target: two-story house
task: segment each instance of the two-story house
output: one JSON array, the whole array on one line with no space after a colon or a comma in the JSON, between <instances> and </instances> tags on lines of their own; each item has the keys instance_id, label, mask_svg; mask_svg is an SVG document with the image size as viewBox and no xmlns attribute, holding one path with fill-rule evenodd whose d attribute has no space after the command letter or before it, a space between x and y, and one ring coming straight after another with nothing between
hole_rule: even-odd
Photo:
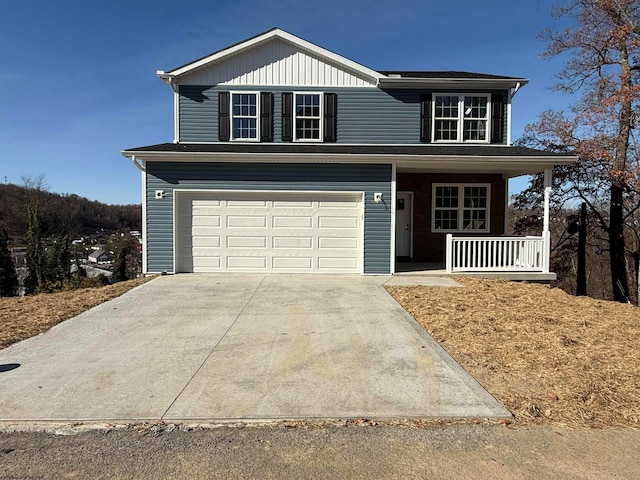
<instances>
[{"instance_id":1,"label":"two-story house","mask_svg":"<svg viewBox=\"0 0 640 480\"><path fill-rule=\"evenodd\" d=\"M508 271L531 272L549 276L548 204L552 166L576 160L572 158L511 145L510 131L513 95L528 82L523 78L462 72L406 71L376 71L276 28L174 69L156 74L173 89L175 133L174 142L129 149L123 152L142 172L143 196L143 272L291 272L394 274L398 259L445 264L448 271ZM543 171L546 178L545 228L540 237L506 237L508 178Z\"/></svg>"}]
</instances>

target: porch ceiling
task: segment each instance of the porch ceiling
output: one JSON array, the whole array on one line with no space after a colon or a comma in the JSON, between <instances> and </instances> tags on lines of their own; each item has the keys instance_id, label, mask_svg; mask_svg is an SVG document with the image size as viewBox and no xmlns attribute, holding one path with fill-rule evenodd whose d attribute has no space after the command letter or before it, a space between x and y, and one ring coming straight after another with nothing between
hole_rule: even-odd
<instances>
[{"instance_id":1,"label":"porch ceiling","mask_svg":"<svg viewBox=\"0 0 640 480\"><path fill-rule=\"evenodd\" d=\"M506 179L524 175L540 173L547 169L552 169L555 165L559 165L572 163L576 159L564 160L555 157L548 159L538 157L533 159L529 158L501 158L490 157L470 158L451 157L447 158L424 158L414 162L413 159L398 159L396 163L398 173L466 173L489 174L500 174Z\"/></svg>"}]
</instances>

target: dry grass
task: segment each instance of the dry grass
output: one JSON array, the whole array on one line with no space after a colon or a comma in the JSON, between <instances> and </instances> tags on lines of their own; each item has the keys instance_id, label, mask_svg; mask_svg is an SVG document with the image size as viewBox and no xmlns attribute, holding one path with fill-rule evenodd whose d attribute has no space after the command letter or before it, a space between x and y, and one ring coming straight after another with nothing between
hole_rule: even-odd
<instances>
[{"instance_id":1,"label":"dry grass","mask_svg":"<svg viewBox=\"0 0 640 480\"><path fill-rule=\"evenodd\" d=\"M16 342L44 332L59 323L104 302L117 297L132 289L152 279L154 277L145 277L96 288L89 288L21 297L0 298L0 348L4 348Z\"/></svg>"},{"instance_id":2,"label":"dry grass","mask_svg":"<svg viewBox=\"0 0 640 480\"><path fill-rule=\"evenodd\" d=\"M501 281L460 278L463 288L419 287L389 287L388 291L454 358L515 415L518 424L556 424L593 427L616 426L640 426L640 352L637 347L640 336L640 309L629 305L572 296L559 289L539 285Z\"/></svg>"}]
</instances>

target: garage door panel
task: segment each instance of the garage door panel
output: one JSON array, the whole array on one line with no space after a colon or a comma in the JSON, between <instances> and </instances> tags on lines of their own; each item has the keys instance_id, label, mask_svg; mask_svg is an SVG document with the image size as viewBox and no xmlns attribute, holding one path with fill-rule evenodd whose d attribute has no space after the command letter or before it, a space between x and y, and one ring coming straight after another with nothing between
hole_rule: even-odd
<instances>
[{"instance_id":1,"label":"garage door panel","mask_svg":"<svg viewBox=\"0 0 640 480\"><path fill-rule=\"evenodd\" d=\"M354 216L320 216L318 224L320 228L324 228L357 229L358 225L358 218Z\"/></svg>"},{"instance_id":2,"label":"garage door panel","mask_svg":"<svg viewBox=\"0 0 640 480\"><path fill-rule=\"evenodd\" d=\"M319 208L325 209L329 209L333 208L338 209L349 209L358 210L358 206L353 204L355 203L347 199L342 200L337 200L329 201L321 200L318 202Z\"/></svg>"},{"instance_id":3,"label":"garage door panel","mask_svg":"<svg viewBox=\"0 0 640 480\"><path fill-rule=\"evenodd\" d=\"M214 248L219 248L221 245L221 236L194 236L192 237L188 237L181 241L181 245L185 245L189 244L193 247Z\"/></svg>"},{"instance_id":4,"label":"garage door panel","mask_svg":"<svg viewBox=\"0 0 640 480\"><path fill-rule=\"evenodd\" d=\"M247 216L235 215L227 215L227 227L233 228L236 227L242 227L265 228L267 225L267 220L266 216L253 216L245 215Z\"/></svg>"},{"instance_id":5,"label":"garage door panel","mask_svg":"<svg viewBox=\"0 0 640 480\"><path fill-rule=\"evenodd\" d=\"M242 269L253 270L257 269L262 270L266 269L267 263L267 258L262 256L260 257L234 256L226 256L226 264L228 269Z\"/></svg>"},{"instance_id":6,"label":"garage door panel","mask_svg":"<svg viewBox=\"0 0 640 480\"><path fill-rule=\"evenodd\" d=\"M285 200L273 200L273 208L312 208L312 200L291 200L289 201Z\"/></svg>"},{"instance_id":7,"label":"garage door panel","mask_svg":"<svg viewBox=\"0 0 640 480\"><path fill-rule=\"evenodd\" d=\"M318 237L318 249L358 249L358 239L353 237Z\"/></svg>"},{"instance_id":8,"label":"garage door panel","mask_svg":"<svg viewBox=\"0 0 640 480\"><path fill-rule=\"evenodd\" d=\"M274 236L272 240L272 245L274 249L311 249L313 244L312 237L292 237Z\"/></svg>"},{"instance_id":9,"label":"garage door panel","mask_svg":"<svg viewBox=\"0 0 640 480\"><path fill-rule=\"evenodd\" d=\"M226 206L231 208L236 207L260 207L267 208L267 200L252 200L248 199L242 200L241 199L235 200L227 200Z\"/></svg>"},{"instance_id":10,"label":"garage door panel","mask_svg":"<svg viewBox=\"0 0 640 480\"><path fill-rule=\"evenodd\" d=\"M191 224L195 227L200 226L206 226L219 227L221 224L221 219L220 215L207 215L209 216L201 215L193 215Z\"/></svg>"},{"instance_id":11,"label":"garage door panel","mask_svg":"<svg viewBox=\"0 0 640 480\"><path fill-rule=\"evenodd\" d=\"M228 248L267 248L267 236L228 236L226 244Z\"/></svg>"},{"instance_id":12,"label":"garage door panel","mask_svg":"<svg viewBox=\"0 0 640 480\"><path fill-rule=\"evenodd\" d=\"M334 271L337 270L352 271L357 268L357 260L353 258L337 257L320 257L318 266L320 270L330 270Z\"/></svg>"},{"instance_id":13,"label":"garage door panel","mask_svg":"<svg viewBox=\"0 0 640 480\"><path fill-rule=\"evenodd\" d=\"M177 194L177 237L178 271L203 272L229 271L244 272L339 272L360 273L362 260L361 194L319 193L249 193L221 192L181 193Z\"/></svg>"},{"instance_id":14,"label":"garage door panel","mask_svg":"<svg viewBox=\"0 0 640 480\"><path fill-rule=\"evenodd\" d=\"M277 216L273 215L273 227L278 229L281 228L312 228L313 222L312 217L308 216Z\"/></svg>"},{"instance_id":15,"label":"garage door panel","mask_svg":"<svg viewBox=\"0 0 640 480\"><path fill-rule=\"evenodd\" d=\"M274 270L281 269L285 270L294 269L307 270L311 270L313 265L313 257L272 257L272 266Z\"/></svg>"}]
</instances>

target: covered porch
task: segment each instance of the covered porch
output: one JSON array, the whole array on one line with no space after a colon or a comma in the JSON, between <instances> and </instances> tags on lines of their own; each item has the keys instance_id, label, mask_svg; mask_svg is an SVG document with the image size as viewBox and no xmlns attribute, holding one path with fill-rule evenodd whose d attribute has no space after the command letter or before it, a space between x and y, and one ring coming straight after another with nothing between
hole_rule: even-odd
<instances>
[{"instance_id":1,"label":"covered porch","mask_svg":"<svg viewBox=\"0 0 640 480\"><path fill-rule=\"evenodd\" d=\"M451 169L447 174L434 169L435 165L422 164L420 168L399 163L397 167L395 226L396 275L445 276L469 276L543 282L556 280L556 274L550 270L550 205L553 165L570 163L574 158L541 155L536 158L520 158L482 159L461 158L449 163ZM517 236L510 234L508 208L509 195L508 180L513 177L544 171L544 196L542 229L539 236Z\"/></svg>"}]
</instances>

